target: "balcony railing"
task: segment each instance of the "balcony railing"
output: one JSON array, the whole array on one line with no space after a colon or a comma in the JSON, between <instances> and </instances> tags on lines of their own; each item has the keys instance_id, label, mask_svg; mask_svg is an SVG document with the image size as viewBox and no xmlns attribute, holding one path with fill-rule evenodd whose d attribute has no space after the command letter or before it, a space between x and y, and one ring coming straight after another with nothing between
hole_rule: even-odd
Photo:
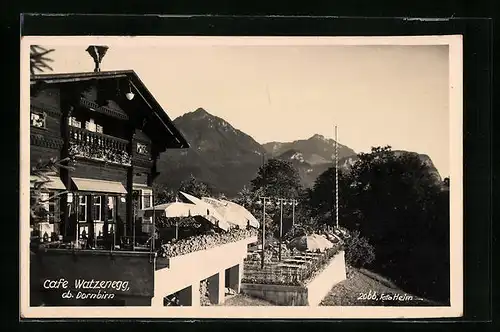
<instances>
[{"instance_id":1,"label":"balcony railing","mask_svg":"<svg viewBox=\"0 0 500 332\"><path fill-rule=\"evenodd\" d=\"M87 159L98 160L122 165L131 166L131 157L128 151L128 147L129 141L111 136L75 127L70 127L70 139L69 150L70 154Z\"/></svg>"}]
</instances>

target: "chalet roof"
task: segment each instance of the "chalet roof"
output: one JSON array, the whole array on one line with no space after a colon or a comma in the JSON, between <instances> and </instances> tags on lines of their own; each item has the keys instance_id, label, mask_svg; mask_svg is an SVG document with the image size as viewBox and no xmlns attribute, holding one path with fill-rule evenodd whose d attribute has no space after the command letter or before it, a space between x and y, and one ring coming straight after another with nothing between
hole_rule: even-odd
<instances>
[{"instance_id":1,"label":"chalet roof","mask_svg":"<svg viewBox=\"0 0 500 332\"><path fill-rule=\"evenodd\" d=\"M136 93L149 107L156 116L159 122L173 139L173 143L168 144L168 148L189 148L189 144L183 135L176 127L165 111L144 84L135 71L131 70L120 70L118 71L84 72L80 73L69 73L47 74L31 75L30 82L33 84L41 82L48 84L64 83L79 82L93 80L106 80L124 78L128 80L137 93Z\"/></svg>"}]
</instances>

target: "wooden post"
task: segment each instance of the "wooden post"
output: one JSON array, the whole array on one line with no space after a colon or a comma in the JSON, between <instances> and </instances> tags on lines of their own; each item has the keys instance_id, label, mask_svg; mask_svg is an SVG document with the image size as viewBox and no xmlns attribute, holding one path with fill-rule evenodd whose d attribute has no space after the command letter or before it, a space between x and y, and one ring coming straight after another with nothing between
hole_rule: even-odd
<instances>
[{"instance_id":1,"label":"wooden post","mask_svg":"<svg viewBox=\"0 0 500 332\"><path fill-rule=\"evenodd\" d=\"M137 208L132 204L133 209L133 213L132 224L133 222L132 229L132 251L135 251L136 230L136 218ZM141 205L142 199L142 191L137 191L139 192L139 196L138 200L139 200L138 204ZM133 175L132 176L133 178Z\"/></svg>"},{"instance_id":2,"label":"wooden post","mask_svg":"<svg viewBox=\"0 0 500 332\"><path fill-rule=\"evenodd\" d=\"M156 217L154 205L153 206L152 226L152 245L151 243L152 252L154 252L155 248L155 241L156 231L155 227ZM154 193L152 193L152 197L151 199L154 203Z\"/></svg>"},{"instance_id":3,"label":"wooden post","mask_svg":"<svg viewBox=\"0 0 500 332\"><path fill-rule=\"evenodd\" d=\"M61 152L61 158L63 159L69 157L70 137L69 120L72 115L73 106L69 105L66 105L67 109L67 112L64 112L62 117L61 128L63 139L64 139L63 148ZM61 203L64 207L63 212L63 217L64 229L63 233L64 237L68 236L68 229L70 221L69 219L68 198L69 193L63 195L63 198ZM65 185L67 190L71 193L71 173L69 169L61 169L62 180ZM67 162L68 167L71 162ZM75 199L73 196L73 200Z\"/></svg>"},{"instance_id":4,"label":"wooden post","mask_svg":"<svg viewBox=\"0 0 500 332\"><path fill-rule=\"evenodd\" d=\"M266 201L270 199L267 197L260 197L261 200L263 205L263 213L262 232L262 245L261 264L261 268L264 268L265 250L265 232L266 226L265 228L266 212L265 214Z\"/></svg>"},{"instance_id":5,"label":"wooden post","mask_svg":"<svg viewBox=\"0 0 500 332\"><path fill-rule=\"evenodd\" d=\"M337 126L335 126L335 224L338 229L339 225L339 206L338 208L339 199L338 190L339 192L338 171L338 153L337 130Z\"/></svg>"},{"instance_id":6,"label":"wooden post","mask_svg":"<svg viewBox=\"0 0 500 332\"><path fill-rule=\"evenodd\" d=\"M283 199L281 198L279 198L280 208L280 225L279 232L280 230L279 247L279 259L281 262L282 256L282 237L283 219Z\"/></svg>"},{"instance_id":7,"label":"wooden post","mask_svg":"<svg viewBox=\"0 0 500 332\"><path fill-rule=\"evenodd\" d=\"M113 239L112 250L114 250L116 246L116 241L117 223L117 217L116 219L117 214L118 196L112 196L113 204L112 216L113 226Z\"/></svg>"},{"instance_id":8,"label":"wooden post","mask_svg":"<svg viewBox=\"0 0 500 332\"><path fill-rule=\"evenodd\" d=\"M79 237L79 215L80 205L79 203L80 197L79 193L74 193L73 197L73 201L75 208L75 219L74 217L75 223L74 227L75 231L75 235L76 239L75 238L76 243L78 243Z\"/></svg>"},{"instance_id":9,"label":"wooden post","mask_svg":"<svg viewBox=\"0 0 500 332\"><path fill-rule=\"evenodd\" d=\"M176 218L176 222L175 235L175 239L178 240L178 232L179 228L178 221Z\"/></svg>"}]
</instances>

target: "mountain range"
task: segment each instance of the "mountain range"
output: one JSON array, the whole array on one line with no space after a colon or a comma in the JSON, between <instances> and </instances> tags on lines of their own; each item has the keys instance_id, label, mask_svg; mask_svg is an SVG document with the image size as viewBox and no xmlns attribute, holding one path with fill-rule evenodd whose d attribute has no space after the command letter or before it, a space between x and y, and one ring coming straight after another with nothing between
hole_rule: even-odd
<instances>
[{"instance_id":1,"label":"mountain range","mask_svg":"<svg viewBox=\"0 0 500 332\"><path fill-rule=\"evenodd\" d=\"M190 144L190 148L181 150L169 150L161 155L157 165L160 174L155 181L177 189L182 181L188 179L191 175L211 186L215 192L220 192L230 196L235 195L256 176L258 169L262 165L264 158L275 158L290 161L298 171L303 185L312 186L317 176L333 165L335 150L335 141L317 134L307 139L303 139L290 142L270 142L262 145L257 142L249 135L235 128L222 118L212 115L202 108L176 118L173 122L186 138ZM337 146L339 168L350 167L357 159L357 153L352 149L338 142ZM436 169L427 155L420 155L423 160ZM439 173L435 170L439 178ZM402 153L405 151L396 151Z\"/></svg>"}]
</instances>

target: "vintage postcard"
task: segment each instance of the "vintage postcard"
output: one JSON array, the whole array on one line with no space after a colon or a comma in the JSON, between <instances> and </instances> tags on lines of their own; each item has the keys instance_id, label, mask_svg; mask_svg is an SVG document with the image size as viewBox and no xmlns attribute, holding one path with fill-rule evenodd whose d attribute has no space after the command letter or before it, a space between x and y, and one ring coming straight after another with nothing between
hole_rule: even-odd
<instances>
[{"instance_id":1,"label":"vintage postcard","mask_svg":"<svg viewBox=\"0 0 500 332\"><path fill-rule=\"evenodd\" d=\"M380 37L44 37L28 36L21 43L20 277L21 318L404 318L461 317L463 309L462 122L462 36Z\"/></svg>"}]
</instances>

